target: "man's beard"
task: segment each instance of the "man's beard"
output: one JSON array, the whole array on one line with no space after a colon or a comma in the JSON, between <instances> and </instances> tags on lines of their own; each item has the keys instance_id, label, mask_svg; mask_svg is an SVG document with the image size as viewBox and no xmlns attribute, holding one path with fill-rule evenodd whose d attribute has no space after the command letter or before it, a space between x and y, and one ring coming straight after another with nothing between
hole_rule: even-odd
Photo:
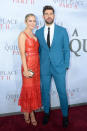
<instances>
[{"instance_id":1,"label":"man's beard","mask_svg":"<svg viewBox=\"0 0 87 131\"><path fill-rule=\"evenodd\" d=\"M54 22L54 18L53 20L49 22L46 20L45 19L45 23L49 25L53 23Z\"/></svg>"}]
</instances>

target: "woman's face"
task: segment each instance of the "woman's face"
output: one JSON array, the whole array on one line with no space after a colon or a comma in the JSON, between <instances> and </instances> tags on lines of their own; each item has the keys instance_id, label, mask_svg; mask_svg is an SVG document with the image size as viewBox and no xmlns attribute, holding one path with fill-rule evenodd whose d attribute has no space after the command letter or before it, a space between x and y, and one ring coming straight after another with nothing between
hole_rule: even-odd
<instances>
[{"instance_id":1,"label":"woman's face","mask_svg":"<svg viewBox=\"0 0 87 131\"><path fill-rule=\"evenodd\" d=\"M36 20L35 16L29 16L27 19L26 24L29 29L34 29L36 25Z\"/></svg>"}]
</instances>

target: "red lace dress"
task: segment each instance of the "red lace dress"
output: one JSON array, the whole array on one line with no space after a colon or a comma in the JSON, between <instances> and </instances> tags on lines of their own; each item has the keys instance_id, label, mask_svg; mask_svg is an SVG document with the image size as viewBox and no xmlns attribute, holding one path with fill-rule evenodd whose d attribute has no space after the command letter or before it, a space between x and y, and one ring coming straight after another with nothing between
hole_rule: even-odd
<instances>
[{"instance_id":1,"label":"red lace dress","mask_svg":"<svg viewBox=\"0 0 87 131\"><path fill-rule=\"evenodd\" d=\"M36 41L32 38L31 38L24 32L27 38L26 37L25 46L26 61L28 69L30 69L34 72L34 76L31 78L26 78L23 74L23 70L24 72L23 65L21 69L22 73L22 86L20 95L18 103L18 105L22 106L21 107L21 111L24 112L29 112L29 113L41 107L41 99L40 84L40 67L39 54L38 50L39 52L39 45L38 40Z\"/></svg>"}]
</instances>

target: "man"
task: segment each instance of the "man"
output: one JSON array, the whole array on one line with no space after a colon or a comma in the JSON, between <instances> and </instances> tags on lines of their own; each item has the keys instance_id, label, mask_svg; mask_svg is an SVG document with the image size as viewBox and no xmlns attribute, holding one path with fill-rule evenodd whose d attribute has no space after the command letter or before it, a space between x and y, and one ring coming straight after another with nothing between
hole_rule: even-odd
<instances>
[{"instance_id":1,"label":"man","mask_svg":"<svg viewBox=\"0 0 87 131\"><path fill-rule=\"evenodd\" d=\"M45 6L43 9L43 17L45 21L45 26L36 31L36 35L39 41L40 47L40 66L41 80L42 88L41 86L42 94L42 100L44 111L44 116L43 123L44 125L48 123L49 118L50 114L50 88L51 78L53 77L55 82L57 91L59 95L60 103L63 116L63 127L67 127L68 125L68 104L66 92L66 84L65 79L66 71L69 67L70 52L69 45L69 40L68 35L66 29L55 24L54 25L54 21L55 15L54 10L52 6Z\"/></svg>"}]
</instances>

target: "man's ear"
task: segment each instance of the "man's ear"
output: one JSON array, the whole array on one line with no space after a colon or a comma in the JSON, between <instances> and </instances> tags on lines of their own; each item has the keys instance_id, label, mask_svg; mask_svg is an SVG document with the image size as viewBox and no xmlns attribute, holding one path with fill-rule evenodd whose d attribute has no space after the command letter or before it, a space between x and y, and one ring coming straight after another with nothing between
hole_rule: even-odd
<instances>
[{"instance_id":1,"label":"man's ear","mask_svg":"<svg viewBox=\"0 0 87 131\"><path fill-rule=\"evenodd\" d=\"M43 18L44 20L44 15L42 16Z\"/></svg>"}]
</instances>

